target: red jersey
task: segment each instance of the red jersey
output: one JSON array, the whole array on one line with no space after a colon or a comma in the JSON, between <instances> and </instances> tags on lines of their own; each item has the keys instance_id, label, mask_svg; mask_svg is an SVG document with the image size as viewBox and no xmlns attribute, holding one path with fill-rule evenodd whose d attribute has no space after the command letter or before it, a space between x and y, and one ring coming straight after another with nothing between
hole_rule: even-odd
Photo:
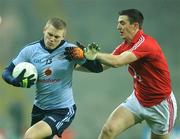
<instances>
[{"instance_id":1,"label":"red jersey","mask_svg":"<svg viewBox=\"0 0 180 139\"><path fill-rule=\"evenodd\" d=\"M137 32L130 45L126 41L119 45L113 52L114 55L118 55L125 51L130 51L135 54L138 59L138 60L129 64L128 69L129 73L132 75L134 84L134 91L135 95L140 103L144 106L147 107L153 106L158 104L170 95L171 91L171 85L170 74L169 72L167 63L161 48L160 47L156 40L151 37L148 35L144 34L143 30L141 30Z\"/></svg>"}]
</instances>

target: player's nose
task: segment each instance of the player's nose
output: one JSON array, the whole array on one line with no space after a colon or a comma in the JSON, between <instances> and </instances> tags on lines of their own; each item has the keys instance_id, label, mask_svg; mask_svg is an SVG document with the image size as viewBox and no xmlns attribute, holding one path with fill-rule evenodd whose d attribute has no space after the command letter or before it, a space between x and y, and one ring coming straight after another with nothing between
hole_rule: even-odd
<instances>
[{"instance_id":1,"label":"player's nose","mask_svg":"<svg viewBox=\"0 0 180 139\"><path fill-rule=\"evenodd\" d=\"M54 42L55 38L54 36L51 36L49 40L51 41L49 42Z\"/></svg>"},{"instance_id":2,"label":"player's nose","mask_svg":"<svg viewBox=\"0 0 180 139\"><path fill-rule=\"evenodd\" d=\"M117 25L117 30L121 30L122 29L120 24Z\"/></svg>"}]
</instances>

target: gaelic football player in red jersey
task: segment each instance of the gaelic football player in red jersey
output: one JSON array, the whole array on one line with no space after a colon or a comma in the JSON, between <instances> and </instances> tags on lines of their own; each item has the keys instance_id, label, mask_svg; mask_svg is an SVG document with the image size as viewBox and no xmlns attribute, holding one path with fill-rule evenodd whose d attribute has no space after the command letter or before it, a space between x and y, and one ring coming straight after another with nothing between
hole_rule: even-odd
<instances>
[{"instance_id":1,"label":"gaelic football player in red jersey","mask_svg":"<svg viewBox=\"0 0 180 139\"><path fill-rule=\"evenodd\" d=\"M128 70L133 78L133 92L128 98L128 99L121 104L113 111L104 125L98 138L99 139L113 139L119 135L124 131L130 127L145 120L147 124L151 129L151 139L170 139L170 133L174 125L175 119L176 119L177 107L176 101L172 91L171 84L170 75L167 63L161 48L155 39L148 35L144 34L142 27L144 17L140 11L136 9L128 9L120 12L119 13L118 23L117 28L120 32L120 36L124 39L124 42L119 45L113 52L112 54L100 53L94 49L95 44L89 45L84 54L86 58L92 60L96 59L100 61L104 65L104 69L108 69L109 67L113 67L117 68L127 64L129 65Z\"/></svg>"}]
</instances>

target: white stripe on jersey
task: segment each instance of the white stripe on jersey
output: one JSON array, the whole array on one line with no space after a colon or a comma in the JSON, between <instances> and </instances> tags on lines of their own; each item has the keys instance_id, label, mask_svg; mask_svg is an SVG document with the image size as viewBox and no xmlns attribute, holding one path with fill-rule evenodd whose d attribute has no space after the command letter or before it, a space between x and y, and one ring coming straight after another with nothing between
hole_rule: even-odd
<instances>
[{"instance_id":1,"label":"white stripe on jersey","mask_svg":"<svg viewBox=\"0 0 180 139\"><path fill-rule=\"evenodd\" d=\"M123 45L124 45L125 42L122 42L119 46L114 49L114 51L110 54L112 54Z\"/></svg>"},{"instance_id":2,"label":"white stripe on jersey","mask_svg":"<svg viewBox=\"0 0 180 139\"><path fill-rule=\"evenodd\" d=\"M137 42L138 43L135 43L131 49L128 51L132 51L131 52L136 49L143 43L145 39L144 36L141 36Z\"/></svg>"}]
</instances>

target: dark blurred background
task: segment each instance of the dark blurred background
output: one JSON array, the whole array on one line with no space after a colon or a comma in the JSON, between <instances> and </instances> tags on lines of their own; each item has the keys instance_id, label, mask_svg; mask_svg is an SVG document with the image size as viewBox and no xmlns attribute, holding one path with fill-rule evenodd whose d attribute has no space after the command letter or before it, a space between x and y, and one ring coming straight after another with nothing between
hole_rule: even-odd
<instances>
[{"instance_id":1,"label":"dark blurred background","mask_svg":"<svg viewBox=\"0 0 180 139\"><path fill-rule=\"evenodd\" d=\"M0 15L2 23L0 25L0 75L2 71L16 55L21 48L28 43L38 40L42 37L42 30L47 20L51 17L59 16L66 21L68 26L67 40L73 43L77 41L83 42L86 45L91 42L99 42L101 45L101 51L110 53L122 41L116 27L117 26L118 12L121 10L129 8L136 8L143 12L145 18L144 27L145 33L149 34L158 40L164 52L168 62L171 73L172 84L174 93L177 99L177 104L180 100L180 19L179 15L180 11L180 0L109 0L38 0L0 0ZM127 67L125 65L123 68L111 69L100 74L74 72L73 82L74 96L78 107L78 111L75 119L69 130L73 132L74 139L96 139L104 122L115 107L116 107L132 93L132 79L127 71ZM0 77L0 139L3 139L3 134L6 135L5 139L20 139L21 134L29 127L30 121L30 116L34 95L35 88L27 89L22 89L13 87L7 84ZM122 134L119 138L126 139L147 139L149 135L149 130L147 127L145 121L143 123L135 126ZM177 117L172 139L180 138L180 118ZM180 109L178 106L178 112Z\"/></svg>"}]
</instances>

